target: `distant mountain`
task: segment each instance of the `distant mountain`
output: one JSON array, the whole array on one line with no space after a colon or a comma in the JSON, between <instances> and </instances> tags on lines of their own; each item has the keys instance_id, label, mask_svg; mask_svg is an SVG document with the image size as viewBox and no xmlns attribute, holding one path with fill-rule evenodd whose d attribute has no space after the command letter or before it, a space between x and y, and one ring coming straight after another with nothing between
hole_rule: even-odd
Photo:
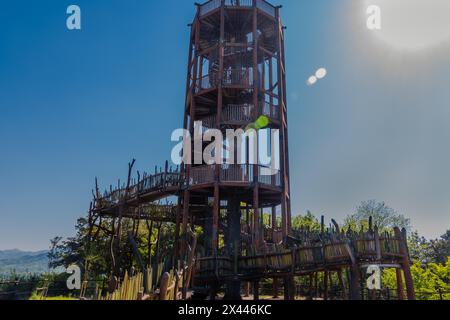
<instances>
[{"instance_id":1,"label":"distant mountain","mask_svg":"<svg viewBox=\"0 0 450 320\"><path fill-rule=\"evenodd\" d=\"M30 273L43 273L49 271L48 266L48 262L47 251L29 252L15 249L13 250L0 251L0 275L9 275L13 271L19 274Z\"/></svg>"}]
</instances>

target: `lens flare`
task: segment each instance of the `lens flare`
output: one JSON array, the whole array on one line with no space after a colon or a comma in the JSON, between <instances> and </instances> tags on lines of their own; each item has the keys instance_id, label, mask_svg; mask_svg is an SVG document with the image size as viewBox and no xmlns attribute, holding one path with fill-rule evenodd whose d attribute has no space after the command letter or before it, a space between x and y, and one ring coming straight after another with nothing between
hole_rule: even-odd
<instances>
[{"instance_id":1,"label":"lens flare","mask_svg":"<svg viewBox=\"0 0 450 320\"><path fill-rule=\"evenodd\" d=\"M311 86L315 84L317 81L318 80L316 76L311 76L307 81L307 85Z\"/></svg>"},{"instance_id":2,"label":"lens flare","mask_svg":"<svg viewBox=\"0 0 450 320\"><path fill-rule=\"evenodd\" d=\"M321 68L317 70L315 76L318 79L322 79L326 77L327 75L327 70L325 68Z\"/></svg>"}]
</instances>

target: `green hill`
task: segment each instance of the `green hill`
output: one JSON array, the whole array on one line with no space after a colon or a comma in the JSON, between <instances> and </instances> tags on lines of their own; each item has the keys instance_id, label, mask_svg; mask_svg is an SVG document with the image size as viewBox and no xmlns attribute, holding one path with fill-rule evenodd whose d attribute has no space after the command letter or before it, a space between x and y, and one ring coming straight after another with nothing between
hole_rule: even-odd
<instances>
[{"instance_id":1,"label":"green hill","mask_svg":"<svg viewBox=\"0 0 450 320\"><path fill-rule=\"evenodd\" d=\"M0 251L0 275L8 275L13 271L19 274L32 273L36 273L38 274L50 271L48 270L48 262L47 251L30 252L17 250L7 250L5 251Z\"/></svg>"}]
</instances>

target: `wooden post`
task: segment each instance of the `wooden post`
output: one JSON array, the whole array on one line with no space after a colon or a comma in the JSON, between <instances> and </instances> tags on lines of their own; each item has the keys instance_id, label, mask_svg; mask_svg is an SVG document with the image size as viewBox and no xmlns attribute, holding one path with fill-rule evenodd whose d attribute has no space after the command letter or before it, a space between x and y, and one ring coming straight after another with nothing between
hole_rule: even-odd
<instances>
[{"instance_id":1,"label":"wooden post","mask_svg":"<svg viewBox=\"0 0 450 320\"><path fill-rule=\"evenodd\" d=\"M224 53L225 43L225 7L223 1L222 2L220 12L220 34L219 49L218 47L219 53L219 74L218 95L216 119L216 127L220 130L222 120L223 102L223 91L224 65L224 59L225 51Z\"/></svg>"},{"instance_id":2,"label":"wooden post","mask_svg":"<svg viewBox=\"0 0 450 320\"><path fill-rule=\"evenodd\" d=\"M111 234L109 242L109 247L111 263L111 280L116 277L115 275L116 263L117 263L114 249L115 235L116 237L115 224L116 218L114 217L111 222ZM114 291L110 292L111 293Z\"/></svg>"},{"instance_id":3,"label":"wooden post","mask_svg":"<svg viewBox=\"0 0 450 320\"><path fill-rule=\"evenodd\" d=\"M147 269L141 254L140 254L138 246L131 232L129 232L128 235L128 239L131 245L135 256L140 268L143 275L143 281L144 293L148 293L149 288L147 288Z\"/></svg>"},{"instance_id":4,"label":"wooden post","mask_svg":"<svg viewBox=\"0 0 450 320\"><path fill-rule=\"evenodd\" d=\"M277 58L277 68L279 100L279 119L281 128L280 131L280 144L281 148L280 153L280 158L281 170L280 170L282 182L282 200L281 204L282 218L282 230L284 240L291 232L290 191L289 166L288 139L287 130L287 117L286 100L284 60L282 26L278 6L275 10L275 26L276 42L278 54Z\"/></svg>"},{"instance_id":5,"label":"wooden post","mask_svg":"<svg viewBox=\"0 0 450 320\"><path fill-rule=\"evenodd\" d=\"M181 249L182 254L181 256L182 260L184 260L186 252L186 248L187 244L186 245L187 238L188 226L189 216L190 198L190 194L189 190L185 190L184 193L183 207L182 228L182 251Z\"/></svg>"},{"instance_id":6,"label":"wooden post","mask_svg":"<svg viewBox=\"0 0 450 320\"><path fill-rule=\"evenodd\" d=\"M310 273L309 276L309 299L312 300L313 300L314 295L313 291L314 285L314 277L313 273Z\"/></svg>"},{"instance_id":7,"label":"wooden post","mask_svg":"<svg viewBox=\"0 0 450 320\"><path fill-rule=\"evenodd\" d=\"M278 280L279 279L275 278L273 280L273 298L276 299L279 297L278 290L279 292L278 284Z\"/></svg>"},{"instance_id":8,"label":"wooden post","mask_svg":"<svg viewBox=\"0 0 450 320\"><path fill-rule=\"evenodd\" d=\"M396 269L397 290L397 292L398 300L404 300L405 298L404 294L403 279L402 270L400 269Z\"/></svg>"},{"instance_id":9,"label":"wooden post","mask_svg":"<svg viewBox=\"0 0 450 320\"><path fill-rule=\"evenodd\" d=\"M122 223L122 215L120 212L117 224L115 238L114 237L115 242L113 247L115 260L114 275L119 278L120 278L121 269L120 271L121 251L120 249L121 243ZM122 209L118 210L122 212Z\"/></svg>"},{"instance_id":10,"label":"wooden post","mask_svg":"<svg viewBox=\"0 0 450 320\"><path fill-rule=\"evenodd\" d=\"M228 229L226 240L227 255L230 257L233 267L233 278L226 282L226 291L225 298L231 300L241 300L241 282L238 276L238 258L241 253L240 237L241 233L241 208L238 193L233 193L228 200L228 215L227 219Z\"/></svg>"},{"instance_id":11,"label":"wooden post","mask_svg":"<svg viewBox=\"0 0 450 320\"><path fill-rule=\"evenodd\" d=\"M260 299L259 292L259 280L255 280L253 283L253 288L254 300L257 301Z\"/></svg>"},{"instance_id":12,"label":"wooden post","mask_svg":"<svg viewBox=\"0 0 450 320\"><path fill-rule=\"evenodd\" d=\"M358 265L354 263L351 267L350 274L351 272L350 281L350 294L351 300L361 300L360 284L361 278L361 272Z\"/></svg>"},{"instance_id":13,"label":"wooden post","mask_svg":"<svg viewBox=\"0 0 450 320\"><path fill-rule=\"evenodd\" d=\"M195 266L194 264L195 262L195 256L197 245L197 239L198 238L194 237L190 253L189 254L187 269L186 268L182 271L186 273L187 273L186 276L185 281L185 285L183 289L183 297L187 296L186 295L185 293L190 286L191 285L193 270Z\"/></svg>"},{"instance_id":14,"label":"wooden post","mask_svg":"<svg viewBox=\"0 0 450 320\"><path fill-rule=\"evenodd\" d=\"M92 236L94 226L96 222L97 218L94 219L92 209L93 211L93 204L91 201L88 216L88 223L89 229L86 242L85 245L86 255L90 255L91 242L93 241ZM89 270L90 268L88 259L85 259L85 271L84 280L88 282L89 276ZM97 185L97 178L96 181L96 189L98 189ZM96 194L98 194L98 190L97 190Z\"/></svg>"},{"instance_id":15,"label":"wooden post","mask_svg":"<svg viewBox=\"0 0 450 320\"><path fill-rule=\"evenodd\" d=\"M345 285L344 282L342 272L342 270L338 270L337 272L340 288L341 286L342 294L342 298L345 300L349 299L348 298Z\"/></svg>"},{"instance_id":16,"label":"wooden post","mask_svg":"<svg viewBox=\"0 0 450 320\"><path fill-rule=\"evenodd\" d=\"M220 195L219 184L215 182L214 191L214 197L213 212L213 216L212 237L212 252L214 257L216 257L218 253L218 230L219 226L220 208Z\"/></svg>"},{"instance_id":17,"label":"wooden post","mask_svg":"<svg viewBox=\"0 0 450 320\"><path fill-rule=\"evenodd\" d=\"M318 278L318 274L317 271L314 275L314 293L316 294L314 294L317 299L319 296L319 287Z\"/></svg>"},{"instance_id":18,"label":"wooden post","mask_svg":"<svg viewBox=\"0 0 450 320\"><path fill-rule=\"evenodd\" d=\"M272 239L275 244L276 242L275 240L276 236L277 220L276 211L276 206L272 207Z\"/></svg>"},{"instance_id":19,"label":"wooden post","mask_svg":"<svg viewBox=\"0 0 450 320\"><path fill-rule=\"evenodd\" d=\"M162 223L159 223L158 227L157 236L155 252L155 257L156 263L159 263L159 261L158 259L160 255L160 245L161 239Z\"/></svg>"},{"instance_id":20,"label":"wooden post","mask_svg":"<svg viewBox=\"0 0 450 320\"><path fill-rule=\"evenodd\" d=\"M250 295L251 288L251 284L250 282L246 282L245 285L245 295L244 295L247 299Z\"/></svg>"},{"instance_id":21,"label":"wooden post","mask_svg":"<svg viewBox=\"0 0 450 320\"><path fill-rule=\"evenodd\" d=\"M284 279L284 290L285 300L295 300L295 295L296 291L294 277L292 276L286 276Z\"/></svg>"},{"instance_id":22,"label":"wooden post","mask_svg":"<svg viewBox=\"0 0 450 320\"><path fill-rule=\"evenodd\" d=\"M259 232L260 228L259 217L259 185L257 182L254 188L253 199L253 243L255 244L256 248L258 248L260 244L260 237Z\"/></svg>"},{"instance_id":23,"label":"wooden post","mask_svg":"<svg viewBox=\"0 0 450 320\"><path fill-rule=\"evenodd\" d=\"M400 252L403 256L402 261L402 267L405 279L408 300L416 300L416 298L413 280L410 268L410 262L406 239L406 230L400 231L400 228L394 228L395 235L400 241Z\"/></svg>"},{"instance_id":24,"label":"wooden post","mask_svg":"<svg viewBox=\"0 0 450 320\"><path fill-rule=\"evenodd\" d=\"M253 101L255 113L255 119L256 121L259 111L258 101L259 97L259 83L258 60L258 48L259 50L258 43L258 23L257 19L258 15L257 6L256 0L253 0L253 20L252 18L253 26L252 36L253 38Z\"/></svg>"},{"instance_id":25,"label":"wooden post","mask_svg":"<svg viewBox=\"0 0 450 320\"><path fill-rule=\"evenodd\" d=\"M161 301L167 300L167 290L169 286L169 282L170 278L169 274L167 272L163 274L163 275L160 282L160 295L159 297Z\"/></svg>"},{"instance_id":26,"label":"wooden post","mask_svg":"<svg viewBox=\"0 0 450 320\"><path fill-rule=\"evenodd\" d=\"M180 234L182 218L182 198L180 195L178 198L177 212L176 217L175 232L174 251L174 255L172 263L172 268L175 268L178 264L178 262L180 258ZM151 236L149 236L149 241L150 243ZM153 220L152 222L152 226L151 230L153 227ZM149 250L150 254L150 258L151 256L151 252ZM151 262L149 264L151 267ZM151 245L148 247L151 248Z\"/></svg>"}]
</instances>

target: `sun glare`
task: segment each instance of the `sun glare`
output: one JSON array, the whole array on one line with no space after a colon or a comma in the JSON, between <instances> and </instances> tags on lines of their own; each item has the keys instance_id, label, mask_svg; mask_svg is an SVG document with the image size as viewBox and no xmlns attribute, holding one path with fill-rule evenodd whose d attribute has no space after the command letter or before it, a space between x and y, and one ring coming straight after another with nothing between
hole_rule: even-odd
<instances>
[{"instance_id":1,"label":"sun glare","mask_svg":"<svg viewBox=\"0 0 450 320\"><path fill-rule=\"evenodd\" d=\"M370 5L378 5L381 10L382 29L373 31L381 40L396 48L406 50L419 50L434 47L450 41L450 0L366 0L366 8Z\"/></svg>"}]
</instances>

